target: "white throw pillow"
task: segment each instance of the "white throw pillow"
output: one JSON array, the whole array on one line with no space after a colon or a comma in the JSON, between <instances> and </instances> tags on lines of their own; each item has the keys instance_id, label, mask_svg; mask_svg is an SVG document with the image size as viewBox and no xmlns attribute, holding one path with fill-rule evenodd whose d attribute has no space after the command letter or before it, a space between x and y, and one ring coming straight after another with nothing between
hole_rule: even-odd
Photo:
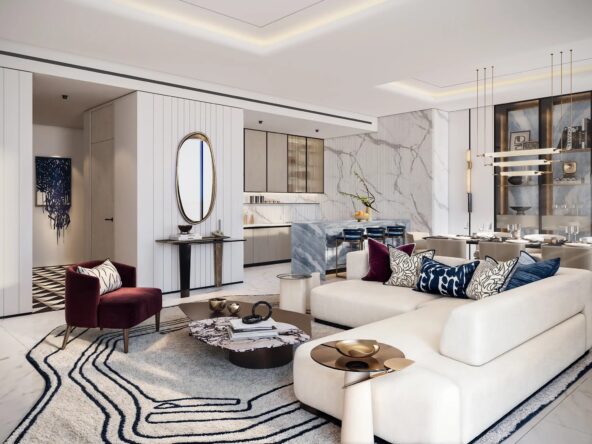
<instances>
[{"instance_id":1,"label":"white throw pillow","mask_svg":"<svg viewBox=\"0 0 592 444\"><path fill-rule=\"evenodd\" d=\"M500 293L511 276L518 262L518 258L499 263L492 258L487 256L485 260L480 262L467 288L466 293L467 297L474 300L478 300Z\"/></svg>"},{"instance_id":2,"label":"white throw pillow","mask_svg":"<svg viewBox=\"0 0 592 444\"><path fill-rule=\"evenodd\" d=\"M406 253L395 248L389 246L389 251L390 265L392 273L390 279L384 284L387 285L406 287L415 287L420 274L420 269L424 256L430 259L434 258L435 250L430 250L414 254L410 256Z\"/></svg>"},{"instance_id":3,"label":"white throw pillow","mask_svg":"<svg viewBox=\"0 0 592 444\"><path fill-rule=\"evenodd\" d=\"M100 287L100 295L116 290L122 287L122 280L116 268L108 258L101 264L92 268L77 267L77 272L85 275L97 277L99 279Z\"/></svg>"}]
</instances>

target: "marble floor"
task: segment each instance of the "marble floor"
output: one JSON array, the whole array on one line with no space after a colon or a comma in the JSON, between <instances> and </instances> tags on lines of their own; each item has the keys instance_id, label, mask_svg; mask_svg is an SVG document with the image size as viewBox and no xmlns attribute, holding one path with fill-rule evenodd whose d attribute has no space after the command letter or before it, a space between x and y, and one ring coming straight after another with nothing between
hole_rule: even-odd
<instances>
[{"instance_id":1,"label":"marble floor","mask_svg":"<svg viewBox=\"0 0 592 444\"><path fill-rule=\"evenodd\" d=\"M25 356L28 350L46 335L52 329L64 323L64 311L56 311L0 320L0 402L0 442L5 439L33 405L42 392L44 384L40 376L26 360ZM577 444L592 443L592 371L590 371L565 393L505 442L509 444L551 444L562 443ZM245 282L215 290L194 291L189 298L182 300L176 295L165 295L164 306L173 306L182 303L209 298L214 294L218 296L228 296L242 294L276 294L280 291L276 274L290 271L290 264L245 268Z\"/></svg>"}]
</instances>

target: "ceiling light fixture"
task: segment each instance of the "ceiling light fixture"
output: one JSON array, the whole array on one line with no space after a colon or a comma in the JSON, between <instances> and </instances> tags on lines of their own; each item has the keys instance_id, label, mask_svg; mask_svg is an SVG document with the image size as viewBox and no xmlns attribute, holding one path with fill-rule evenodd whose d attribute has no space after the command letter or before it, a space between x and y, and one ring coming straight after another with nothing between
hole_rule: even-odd
<instances>
[{"instance_id":1,"label":"ceiling light fixture","mask_svg":"<svg viewBox=\"0 0 592 444\"><path fill-rule=\"evenodd\" d=\"M534 160L520 160L508 161L494 162L492 166L501 167L510 167L531 166L540 166L549 165L553 163L553 161L545 159L536 159Z\"/></svg>"},{"instance_id":2,"label":"ceiling light fixture","mask_svg":"<svg viewBox=\"0 0 592 444\"><path fill-rule=\"evenodd\" d=\"M521 171L503 171L499 173L499 175L505 177L526 176L540 176L544 174L549 174L550 172L541 171L535 170L525 170Z\"/></svg>"}]
</instances>

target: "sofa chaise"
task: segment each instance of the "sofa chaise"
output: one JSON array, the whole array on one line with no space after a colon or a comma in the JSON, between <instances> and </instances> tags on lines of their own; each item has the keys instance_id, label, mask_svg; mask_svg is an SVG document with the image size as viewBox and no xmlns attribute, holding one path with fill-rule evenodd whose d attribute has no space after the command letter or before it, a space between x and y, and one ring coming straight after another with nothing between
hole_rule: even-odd
<instances>
[{"instance_id":1,"label":"sofa chaise","mask_svg":"<svg viewBox=\"0 0 592 444\"><path fill-rule=\"evenodd\" d=\"M401 349L415 364L402 371L372 380L374 427L375 435L393 443L465 443L474 439L584 354L592 347L592 272L561 267L555 276L478 301L438 296L362 280L368 269L368 252L359 251L347 255L347 280L316 287L311 294L311 313L317 319L354 328L304 344L297 349L294 361L294 386L296 397L304 404L339 419L342 415L343 373L316 364L310 357L311 349L322 342L352 338L374 339ZM464 263L463 259L436 257L440 261L452 266Z\"/></svg>"}]
</instances>

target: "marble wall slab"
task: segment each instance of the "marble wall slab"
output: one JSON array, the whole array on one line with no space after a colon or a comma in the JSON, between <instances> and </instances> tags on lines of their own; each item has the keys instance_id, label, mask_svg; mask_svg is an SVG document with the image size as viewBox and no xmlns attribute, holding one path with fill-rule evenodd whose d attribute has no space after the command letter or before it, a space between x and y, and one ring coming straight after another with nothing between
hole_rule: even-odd
<instances>
[{"instance_id":1,"label":"marble wall slab","mask_svg":"<svg viewBox=\"0 0 592 444\"><path fill-rule=\"evenodd\" d=\"M447 113L437 110L426 110L378 118L378 132L325 140L325 193L321 200L320 212L323 220L351 220L354 212L363 208L361 204L339 192L357 193L363 189L355 176L356 172L365 178L376 197L376 206L379 212L374 216L383 219L409 219L411 231L446 232L448 216L448 169L447 154L448 146Z\"/></svg>"}]
</instances>

